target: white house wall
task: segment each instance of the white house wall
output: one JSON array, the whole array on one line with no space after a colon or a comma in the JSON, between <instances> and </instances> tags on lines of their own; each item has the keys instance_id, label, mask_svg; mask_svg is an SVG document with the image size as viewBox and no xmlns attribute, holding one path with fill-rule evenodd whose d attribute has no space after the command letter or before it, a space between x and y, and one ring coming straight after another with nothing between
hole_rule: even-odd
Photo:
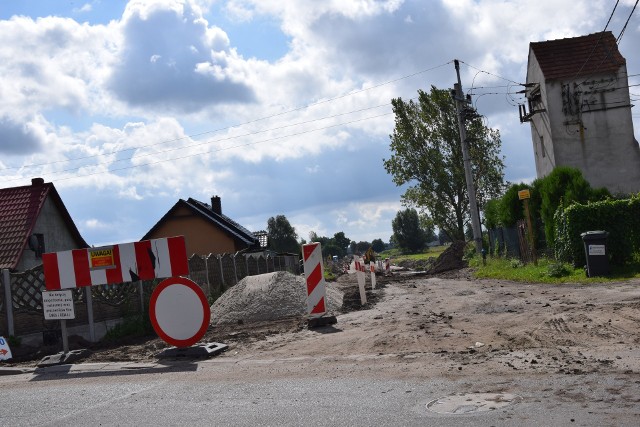
<instances>
[{"instance_id":1,"label":"white house wall","mask_svg":"<svg viewBox=\"0 0 640 427\"><path fill-rule=\"evenodd\" d=\"M547 112L534 114L531 124L537 176L542 177L547 175L557 166L570 166L580 169L591 186L596 188L605 187L613 193L631 193L640 191L640 149L634 137L628 88L625 65L620 68L617 75L603 75L564 81L558 80L545 81L534 55L530 54L527 82L541 83L542 101ZM576 90L574 83L580 83L586 80L593 83L580 85L577 90L581 91L581 112L573 115L567 114L563 110L562 86L568 82L570 90ZM582 138L579 121L583 123Z\"/></svg>"},{"instance_id":2,"label":"white house wall","mask_svg":"<svg viewBox=\"0 0 640 427\"><path fill-rule=\"evenodd\" d=\"M78 248L74 238L68 229L67 225L55 204L51 201L51 197L47 196L42 209L34 227L33 234L43 234L45 246L45 252L54 252ZM42 259L35 256L35 252L29 249L28 244L17 266L17 271L23 271L42 264Z\"/></svg>"},{"instance_id":3,"label":"white house wall","mask_svg":"<svg viewBox=\"0 0 640 427\"><path fill-rule=\"evenodd\" d=\"M531 121L531 131L537 177L543 177L549 174L555 166L555 154L553 150L551 125L549 110L553 111L554 107L547 102L547 85L540 84L541 104L536 105L535 110L544 109L548 112L533 114ZM539 83L544 82L544 78L535 56L530 52L528 61L527 82Z\"/></svg>"}]
</instances>

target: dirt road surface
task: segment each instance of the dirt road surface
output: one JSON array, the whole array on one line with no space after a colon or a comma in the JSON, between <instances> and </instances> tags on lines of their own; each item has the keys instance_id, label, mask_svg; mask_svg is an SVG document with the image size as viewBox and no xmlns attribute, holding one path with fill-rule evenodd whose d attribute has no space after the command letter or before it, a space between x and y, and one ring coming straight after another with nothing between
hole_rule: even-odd
<instances>
[{"instance_id":1,"label":"dirt road surface","mask_svg":"<svg viewBox=\"0 0 640 427\"><path fill-rule=\"evenodd\" d=\"M314 358L318 360L359 360L364 370L373 365L384 375L407 377L435 375L460 375L473 370L474 374L499 375L503 373L514 373L583 375L595 372L612 373L640 373L638 345L640 341L640 279L613 284L567 285L531 284L472 279L470 270L462 270L437 277L405 276L379 277L377 290L367 289L369 303L361 308L355 277L346 275L339 278L335 286L345 292L345 306L342 313L337 313L338 324L315 329L307 329L305 319L291 319L253 324L234 324L211 327L202 342L219 342L229 345L229 350L216 358L267 359L296 358ZM148 362L157 360L156 355L168 345L156 338L112 347L92 346L93 353L84 362L134 361ZM15 366L35 365L36 361L18 362ZM640 401L639 395L633 401Z\"/></svg>"}]
</instances>

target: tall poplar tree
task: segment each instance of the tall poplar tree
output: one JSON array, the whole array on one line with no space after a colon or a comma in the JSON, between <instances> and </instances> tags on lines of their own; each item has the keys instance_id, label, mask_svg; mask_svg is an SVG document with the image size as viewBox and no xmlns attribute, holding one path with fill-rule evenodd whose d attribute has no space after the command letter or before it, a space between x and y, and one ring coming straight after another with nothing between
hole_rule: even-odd
<instances>
[{"instance_id":1,"label":"tall poplar tree","mask_svg":"<svg viewBox=\"0 0 640 427\"><path fill-rule=\"evenodd\" d=\"M456 109L450 91L438 89L432 85L430 93L418 90L418 101L405 101L400 98L393 99L392 104L395 117L395 125L390 146L392 156L384 161L384 166L397 186L410 184L402 197L405 205L419 208L430 216L436 226L454 240L464 240L464 232L470 222L470 214ZM478 204L480 208L490 199L500 196L504 190L504 160L500 153L501 141L499 132L484 125L481 117L467 119L467 135L474 182Z\"/></svg>"}]
</instances>

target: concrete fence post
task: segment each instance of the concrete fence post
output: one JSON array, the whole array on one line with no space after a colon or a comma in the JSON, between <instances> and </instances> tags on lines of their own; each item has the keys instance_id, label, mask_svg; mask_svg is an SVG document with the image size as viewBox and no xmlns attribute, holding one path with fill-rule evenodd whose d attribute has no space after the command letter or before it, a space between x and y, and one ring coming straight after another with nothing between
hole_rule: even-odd
<instances>
[{"instance_id":1,"label":"concrete fence post","mask_svg":"<svg viewBox=\"0 0 640 427\"><path fill-rule=\"evenodd\" d=\"M89 326L89 333L91 342L96 342L95 328L94 321L93 305L92 294L92 287L90 286L85 288L85 292L87 309L87 314Z\"/></svg>"},{"instance_id":2,"label":"concrete fence post","mask_svg":"<svg viewBox=\"0 0 640 427\"><path fill-rule=\"evenodd\" d=\"M222 257L219 255L217 255L217 257L219 265L221 281L221 285L222 289L224 289L226 288L225 284L223 266L222 261Z\"/></svg>"},{"instance_id":3,"label":"concrete fence post","mask_svg":"<svg viewBox=\"0 0 640 427\"><path fill-rule=\"evenodd\" d=\"M207 296L210 297L211 297L211 287L210 283L209 274L208 260L210 255L206 257L204 256L201 257L203 258L205 265L206 281L207 287Z\"/></svg>"},{"instance_id":4,"label":"concrete fence post","mask_svg":"<svg viewBox=\"0 0 640 427\"><path fill-rule=\"evenodd\" d=\"M6 310L7 324L8 336L15 336L14 322L13 313L13 306L11 290L11 284L10 273L8 269L2 269L2 280L4 287L5 310Z\"/></svg>"}]
</instances>

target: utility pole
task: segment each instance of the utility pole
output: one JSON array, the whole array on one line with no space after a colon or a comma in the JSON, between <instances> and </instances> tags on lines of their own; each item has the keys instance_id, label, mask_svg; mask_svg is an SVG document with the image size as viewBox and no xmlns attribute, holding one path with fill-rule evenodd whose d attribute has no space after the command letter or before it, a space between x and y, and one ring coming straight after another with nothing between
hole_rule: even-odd
<instances>
[{"instance_id":1,"label":"utility pole","mask_svg":"<svg viewBox=\"0 0 640 427\"><path fill-rule=\"evenodd\" d=\"M465 125L466 117L469 109L465 107L468 102L463 93L460 76L459 61L455 58L454 63L457 75L457 81L452 92L456 105L463 158L465 177L469 199L471 223L476 250L477 255L482 253L482 238L479 213L473 179Z\"/></svg>"}]
</instances>

